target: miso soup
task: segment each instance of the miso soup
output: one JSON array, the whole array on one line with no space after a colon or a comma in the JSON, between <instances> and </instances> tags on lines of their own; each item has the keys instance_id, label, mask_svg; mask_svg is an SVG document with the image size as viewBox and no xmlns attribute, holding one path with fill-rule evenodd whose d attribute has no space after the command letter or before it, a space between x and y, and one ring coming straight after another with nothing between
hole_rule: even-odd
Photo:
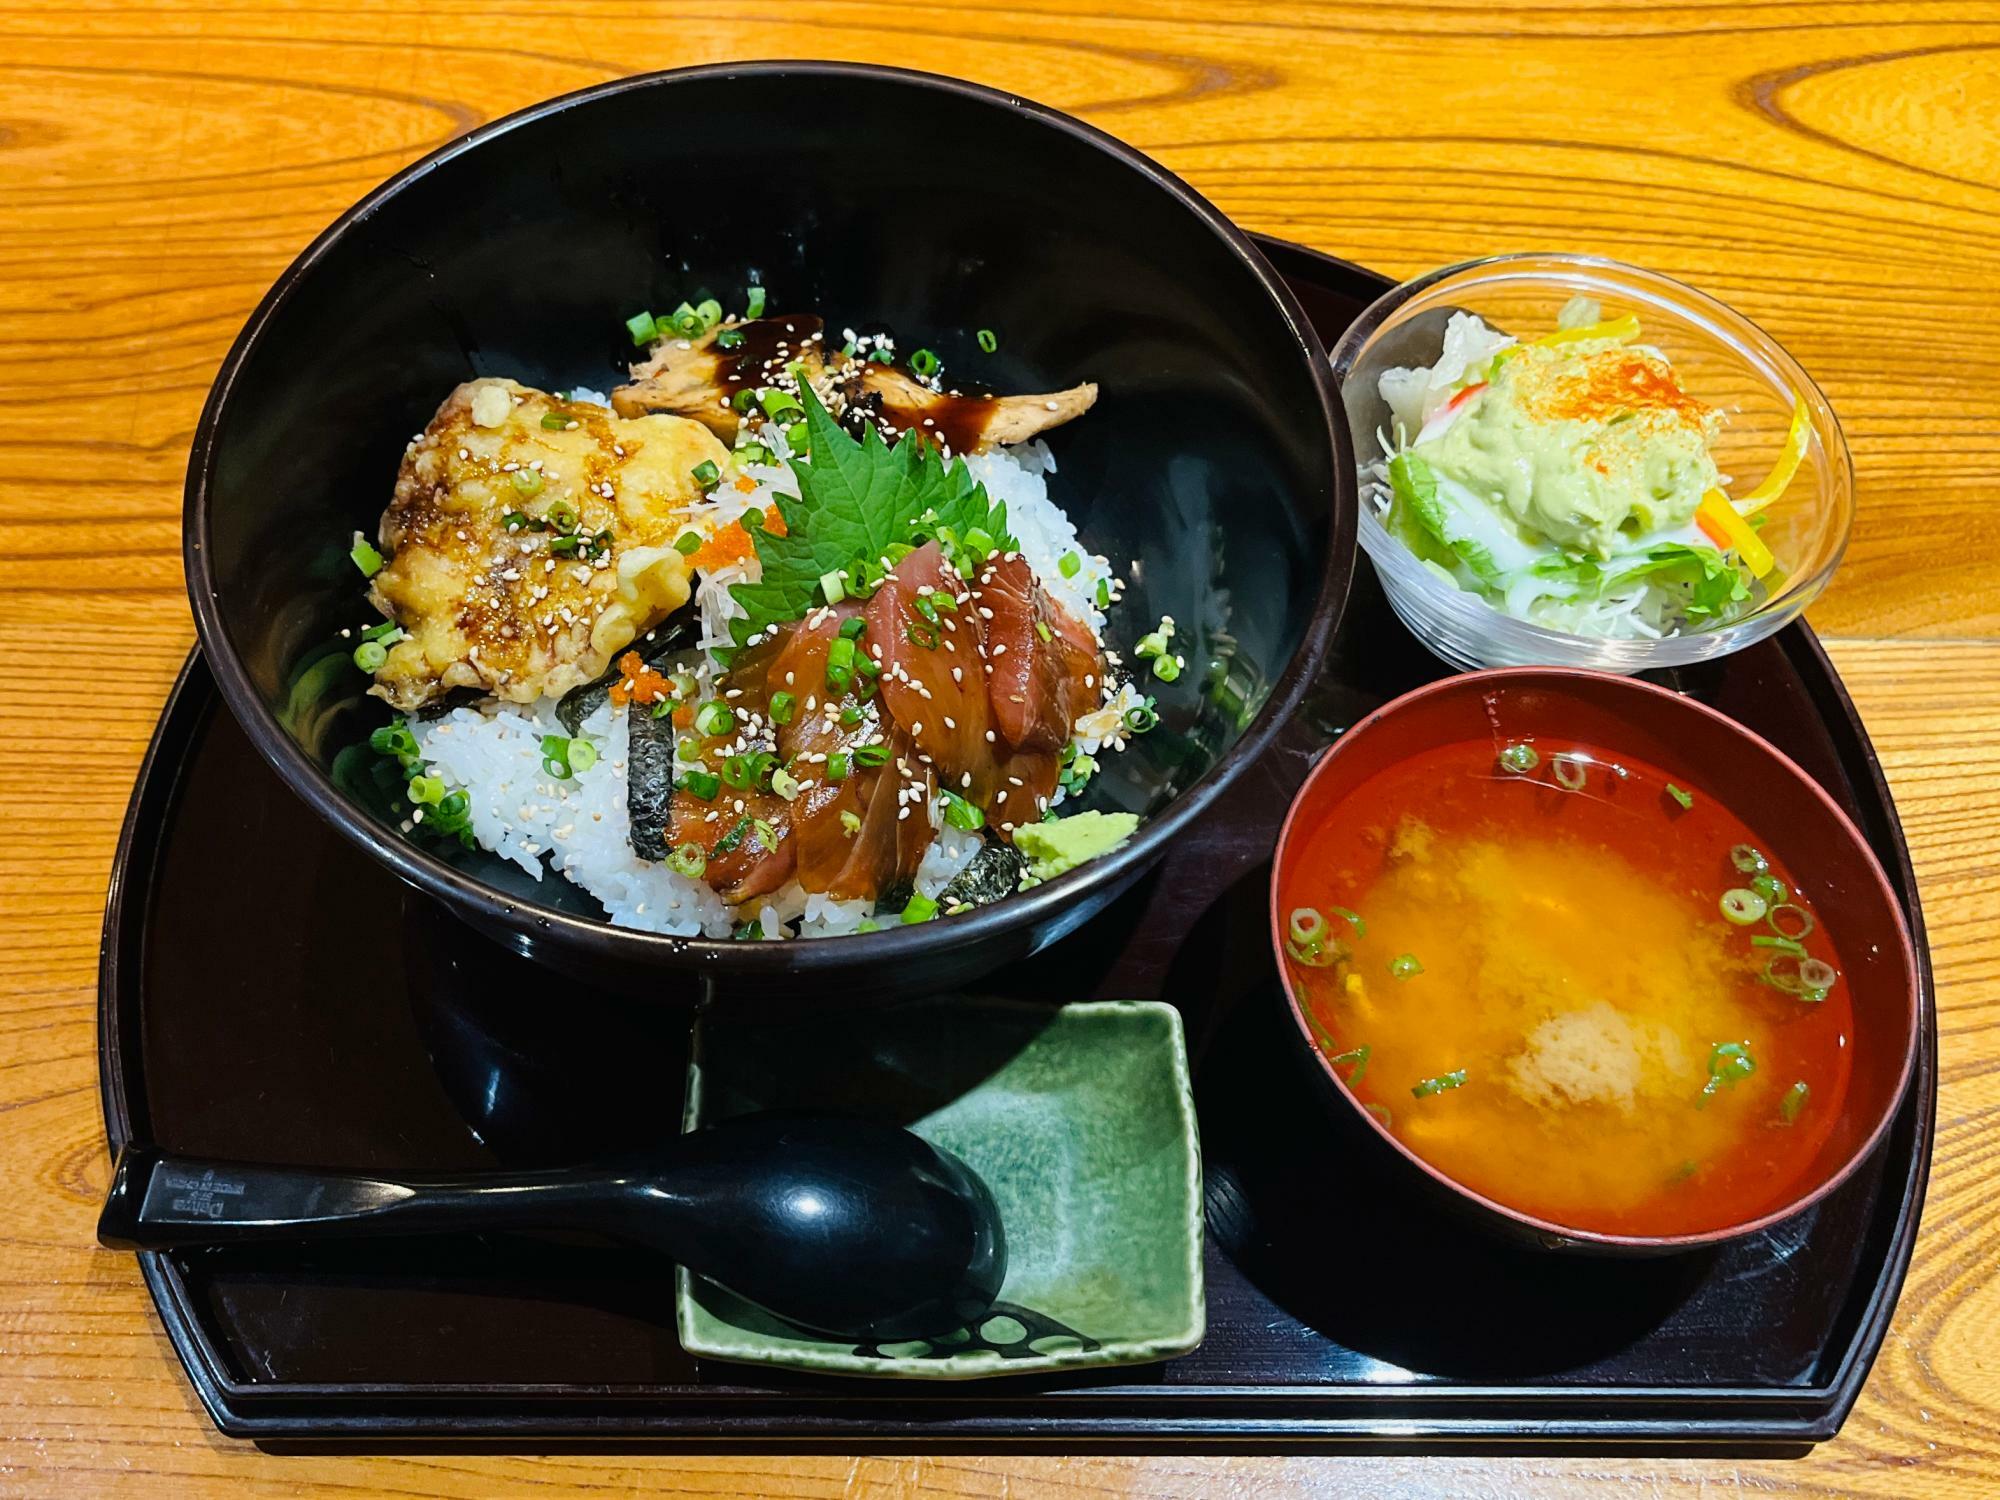
<instances>
[{"instance_id":1,"label":"miso soup","mask_svg":"<svg viewBox=\"0 0 2000 1500\"><path fill-rule=\"evenodd\" d=\"M1488 739L1434 748L1369 778L1304 838L1279 897L1285 959L1318 1042L1356 1097L1407 1147L1451 1178L1504 1205L1568 1227L1614 1235L1685 1235L1740 1222L1785 1203L1837 1120L1850 1073L1851 1008L1835 943L1755 830L1704 788L1675 784L1657 768L1596 746L1544 739L1497 745Z\"/></svg>"}]
</instances>

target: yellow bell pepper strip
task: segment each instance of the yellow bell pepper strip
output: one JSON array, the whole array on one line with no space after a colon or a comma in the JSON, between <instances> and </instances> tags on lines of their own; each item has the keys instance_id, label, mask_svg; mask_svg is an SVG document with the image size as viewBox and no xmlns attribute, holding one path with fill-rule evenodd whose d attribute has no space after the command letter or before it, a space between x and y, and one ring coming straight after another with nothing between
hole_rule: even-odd
<instances>
[{"instance_id":1,"label":"yellow bell pepper strip","mask_svg":"<svg viewBox=\"0 0 2000 1500\"><path fill-rule=\"evenodd\" d=\"M1765 479L1756 487L1732 502L1736 515L1743 516L1753 515L1781 497L1794 477L1805 455L1811 436L1810 420L1804 400L1794 391L1792 418L1779 459Z\"/></svg>"},{"instance_id":2,"label":"yellow bell pepper strip","mask_svg":"<svg viewBox=\"0 0 2000 1500\"><path fill-rule=\"evenodd\" d=\"M1627 314L1617 318L1581 327L1557 330L1532 341L1537 347L1553 347L1570 343L1606 339L1628 342L1640 335L1640 324L1636 315Z\"/></svg>"},{"instance_id":3,"label":"yellow bell pepper strip","mask_svg":"<svg viewBox=\"0 0 2000 1500\"><path fill-rule=\"evenodd\" d=\"M1776 559L1770 549L1731 504L1723 491L1712 489L1706 492L1695 516L1696 524L1721 550L1736 552L1754 578L1763 579L1774 569Z\"/></svg>"}]
</instances>

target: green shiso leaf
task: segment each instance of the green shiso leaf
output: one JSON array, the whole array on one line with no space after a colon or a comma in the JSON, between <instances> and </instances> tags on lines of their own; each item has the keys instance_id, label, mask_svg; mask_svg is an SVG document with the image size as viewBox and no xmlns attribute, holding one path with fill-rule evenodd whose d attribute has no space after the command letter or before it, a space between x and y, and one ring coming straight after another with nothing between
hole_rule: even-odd
<instances>
[{"instance_id":1,"label":"green shiso leaf","mask_svg":"<svg viewBox=\"0 0 2000 1500\"><path fill-rule=\"evenodd\" d=\"M757 582L732 585L730 593L747 614L732 622L732 635L739 645L772 625L799 619L823 599L821 577L863 563L880 565L889 547L915 545L944 531L963 537L977 527L993 538L997 551L1018 546L1006 530L1005 504L993 504L961 459L946 465L932 445L907 433L892 448L872 425L858 442L839 426L807 384L801 386L811 462L793 460L791 466L800 490L798 498L776 497L787 531L783 537L763 528L752 533L762 575Z\"/></svg>"}]
</instances>

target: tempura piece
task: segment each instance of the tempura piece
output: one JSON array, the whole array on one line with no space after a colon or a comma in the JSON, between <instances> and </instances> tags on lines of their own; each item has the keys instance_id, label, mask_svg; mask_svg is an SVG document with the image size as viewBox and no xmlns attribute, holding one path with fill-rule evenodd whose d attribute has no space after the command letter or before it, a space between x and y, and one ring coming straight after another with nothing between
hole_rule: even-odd
<instances>
[{"instance_id":1,"label":"tempura piece","mask_svg":"<svg viewBox=\"0 0 2000 1500\"><path fill-rule=\"evenodd\" d=\"M458 386L406 451L379 533L386 562L373 579L370 600L405 633L389 647L372 692L402 710L416 709L452 688L475 688L519 704L555 696L599 676L636 636L688 600L689 563L672 545L683 525L674 513L702 498L696 468L727 463L728 453L705 427L670 415L624 420L591 403L565 402L507 380L483 379Z\"/></svg>"}]
</instances>

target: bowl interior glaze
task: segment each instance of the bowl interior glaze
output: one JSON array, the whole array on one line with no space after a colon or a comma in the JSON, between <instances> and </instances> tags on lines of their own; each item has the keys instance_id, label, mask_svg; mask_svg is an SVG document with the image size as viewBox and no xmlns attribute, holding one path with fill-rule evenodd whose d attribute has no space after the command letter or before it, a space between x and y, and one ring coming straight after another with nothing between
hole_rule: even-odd
<instances>
[{"instance_id":1,"label":"bowl interior glaze","mask_svg":"<svg viewBox=\"0 0 2000 1500\"><path fill-rule=\"evenodd\" d=\"M1044 888L1033 908L1046 917L1073 891L1123 883L1263 740L1316 664L1348 577L1353 471L1327 365L1280 282L1219 214L1135 153L1055 113L949 80L839 65L759 64L636 78L536 108L443 150L364 201L303 255L254 315L211 393L190 470L186 529L190 583L203 642L230 705L293 788L397 872L494 925L563 940L594 926L598 941L654 963L773 966L753 945L663 939L602 926L593 900L555 876L536 882L485 854L442 861L417 850L333 785L330 760L385 716L335 645L340 628L373 622L346 550L355 529L372 536L406 443L459 381L500 374L546 388L612 387L633 355L624 318L709 294L738 309L751 279L769 288L771 309L823 312L830 330L887 328L942 355L949 375L1011 391L1100 382L1097 408L1054 435L1052 494L1128 582L1108 643L1125 648L1167 612L1179 622L1191 669L1160 694L1161 727L1108 764L1087 805L1146 812L1152 821L1123 853ZM961 938L991 927L1026 896L959 920ZM913 929L830 945L944 944ZM991 328L999 350L981 354L974 333Z\"/></svg>"},{"instance_id":2,"label":"bowl interior glaze","mask_svg":"<svg viewBox=\"0 0 2000 1500\"><path fill-rule=\"evenodd\" d=\"M1490 670L1441 680L1397 698L1356 724L1315 767L1292 805L1279 838L1271 883L1271 940L1297 1038L1317 1065L1317 1073L1354 1116L1417 1170L1497 1226L1555 1247L1656 1251L1688 1248L1748 1235L1799 1213L1843 1181L1885 1132L1915 1064L1918 993L1915 950L1890 885L1863 837L1822 788L1767 740L1690 698L1618 675L1559 668ZM1679 1236L1620 1236L1581 1230L1526 1214L1458 1183L1411 1151L1358 1105L1315 1040L1282 949L1284 926L1278 892L1310 830L1328 821L1369 777L1425 749L1490 736L1500 745L1530 735L1581 741L1642 758L1707 795L1721 795L1797 878L1812 907L1837 939L1853 1006L1852 1073L1840 1119L1787 1203L1753 1220Z\"/></svg>"}]
</instances>

